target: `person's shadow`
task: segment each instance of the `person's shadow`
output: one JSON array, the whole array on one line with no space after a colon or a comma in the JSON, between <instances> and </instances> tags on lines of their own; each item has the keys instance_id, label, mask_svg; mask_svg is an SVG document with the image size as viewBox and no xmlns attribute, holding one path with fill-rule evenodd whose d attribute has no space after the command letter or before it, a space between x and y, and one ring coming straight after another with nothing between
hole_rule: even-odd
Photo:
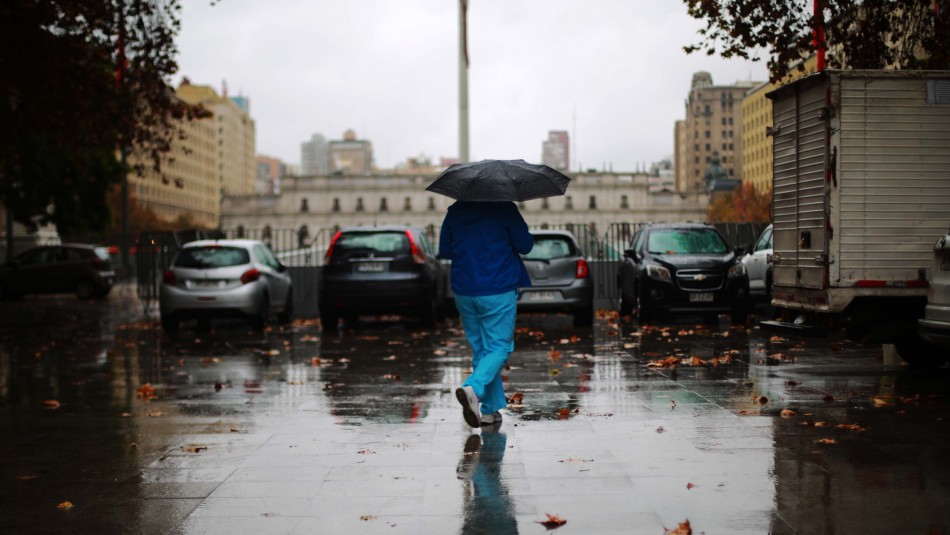
<instances>
[{"instance_id":1,"label":"person's shadow","mask_svg":"<svg viewBox=\"0 0 950 535\"><path fill-rule=\"evenodd\" d=\"M502 464L506 446L506 437L504 433L486 431L482 435L472 434L467 440L457 470L458 478L465 481L464 498L464 520L461 533L465 535L476 534L506 535L518 533L517 521L515 517L514 506L508 493L508 489L501 476Z\"/></svg>"}]
</instances>

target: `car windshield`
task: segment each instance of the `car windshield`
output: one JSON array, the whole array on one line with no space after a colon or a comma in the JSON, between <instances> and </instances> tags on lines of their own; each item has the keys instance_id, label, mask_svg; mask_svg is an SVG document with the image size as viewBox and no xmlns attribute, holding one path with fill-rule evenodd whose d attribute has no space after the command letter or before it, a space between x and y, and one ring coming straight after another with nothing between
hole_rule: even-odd
<instances>
[{"instance_id":1,"label":"car windshield","mask_svg":"<svg viewBox=\"0 0 950 535\"><path fill-rule=\"evenodd\" d=\"M247 264L250 260L248 252L243 248L208 245L210 246L190 247L180 250L173 265L179 267L202 269L233 266Z\"/></svg>"},{"instance_id":2,"label":"car windshield","mask_svg":"<svg viewBox=\"0 0 950 535\"><path fill-rule=\"evenodd\" d=\"M525 259L532 260L549 260L571 256L573 254L573 248L569 240L560 236L535 236L533 249L527 254L521 256Z\"/></svg>"},{"instance_id":3,"label":"car windshield","mask_svg":"<svg viewBox=\"0 0 950 535\"><path fill-rule=\"evenodd\" d=\"M334 247L335 252L350 254L357 254L361 253L388 256L409 252L410 248L408 238L405 232L392 231L394 232L349 232L341 234Z\"/></svg>"},{"instance_id":4,"label":"car windshield","mask_svg":"<svg viewBox=\"0 0 950 535\"><path fill-rule=\"evenodd\" d=\"M728 248L722 238L714 229L659 229L651 231L648 240L648 251L653 254L722 254L727 252Z\"/></svg>"}]
</instances>

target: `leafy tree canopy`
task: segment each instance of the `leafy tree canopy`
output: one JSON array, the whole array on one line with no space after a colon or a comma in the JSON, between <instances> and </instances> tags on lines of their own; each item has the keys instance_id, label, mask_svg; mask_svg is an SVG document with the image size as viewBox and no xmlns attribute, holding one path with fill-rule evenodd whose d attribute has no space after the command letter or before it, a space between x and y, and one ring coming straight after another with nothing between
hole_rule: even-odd
<instances>
[{"instance_id":1,"label":"leafy tree canopy","mask_svg":"<svg viewBox=\"0 0 950 535\"><path fill-rule=\"evenodd\" d=\"M104 228L112 218L106 193L128 173L118 159L120 146L133 147L148 154L155 167L177 133L174 120L197 112L176 99L167 82L176 71L174 35L178 32L180 7L177 0L6 0L0 3L0 126L0 200L17 221L31 227L52 222L61 232L76 233Z\"/></svg>"},{"instance_id":2,"label":"leafy tree canopy","mask_svg":"<svg viewBox=\"0 0 950 535\"><path fill-rule=\"evenodd\" d=\"M771 212L772 192L770 184L767 189L759 190L750 182L743 182L741 186L731 192L714 194L707 208L707 220L714 223L725 222L750 222L755 223L771 221Z\"/></svg>"},{"instance_id":3,"label":"leafy tree canopy","mask_svg":"<svg viewBox=\"0 0 950 535\"><path fill-rule=\"evenodd\" d=\"M819 0L828 68L876 69L889 68L914 69L950 69L950 0ZM781 80L797 62L816 52L814 0L684 0L691 16L704 22L708 26L700 31L701 42L684 47L687 53L703 51L710 55L718 54L726 58L760 59L760 54L766 54L772 81Z\"/></svg>"}]
</instances>

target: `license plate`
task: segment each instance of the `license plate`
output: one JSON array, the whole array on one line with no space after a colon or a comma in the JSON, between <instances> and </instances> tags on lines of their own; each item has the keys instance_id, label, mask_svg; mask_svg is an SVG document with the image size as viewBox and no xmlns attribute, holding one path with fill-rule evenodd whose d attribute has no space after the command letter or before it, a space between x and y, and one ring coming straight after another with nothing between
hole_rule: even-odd
<instances>
[{"instance_id":1,"label":"license plate","mask_svg":"<svg viewBox=\"0 0 950 535\"><path fill-rule=\"evenodd\" d=\"M214 280L192 280L192 286L196 288L206 288L204 289L213 288L220 288L220 281Z\"/></svg>"},{"instance_id":2,"label":"license plate","mask_svg":"<svg viewBox=\"0 0 950 535\"><path fill-rule=\"evenodd\" d=\"M356 264L356 270L359 272L383 272L385 269L385 264L381 262L364 262Z\"/></svg>"},{"instance_id":3,"label":"license plate","mask_svg":"<svg viewBox=\"0 0 950 535\"><path fill-rule=\"evenodd\" d=\"M559 293L550 291L536 291L534 292L528 292L524 293L524 301L549 301L557 299Z\"/></svg>"},{"instance_id":4,"label":"license plate","mask_svg":"<svg viewBox=\"0 0 950 535\"><path fill-rule=\"evenodd\" d=\"M693 293L689 294L689 298L690 302L712 302L714 297L713 293Z\"/></svg>"}]
</instances>

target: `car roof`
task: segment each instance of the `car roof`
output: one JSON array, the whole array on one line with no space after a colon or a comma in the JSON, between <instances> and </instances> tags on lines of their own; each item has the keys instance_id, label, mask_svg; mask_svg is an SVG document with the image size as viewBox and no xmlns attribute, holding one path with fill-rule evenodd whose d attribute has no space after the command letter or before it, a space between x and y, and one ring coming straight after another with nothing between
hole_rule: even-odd
<instances>
[{"instance_id":1,"label":"car roof","mask_svg":"<svg viewBox=\"0 0 950 535\"><path fill-rule=\"evenodd\" d=\"M576 239L573 233L563 230L536 229L531 229L530 233L535 236L540 235L557 236L561 236L566 237L572 239Z\"/></svg>"},{"instance_id":2,"label":"car roof","mask_svg":"<svg viewBox=\"0 0 950 535\"><path fill-rule=\"evenodd\" d=\"M392 231L397 231L401 232L407 230L414 230L419 231L418 227L414 227L405 225L381 225L375 226L368 225L364 226L348 226L340 229L341 232L352 232L381 231L387 232Z\"/></svg>"},{"instance_id":3,"label":"car roof","mask_svg":"<svg viewBox=\"0 0 950 535\"><path fill-rule=\"evenodd\" d=\"M674 229L700 229L715 228L714 226L707 223L682 222L680 223L648 223L644 226L649 228L668 229L666 228Z\"/></svg>"},{"instance_id":4,"label":"car roof","mask_svg":"<svg viewBox=\"0 0 950 535\"><path fill-rule=\"evenodd\" d=\"M181 248L199 247L213 245L243 247L251 247L259 244L263 244L263 242L259 240L245 239L220 239L218 240L198 240L185 243Z\"/></svg>"}]
</instances>

